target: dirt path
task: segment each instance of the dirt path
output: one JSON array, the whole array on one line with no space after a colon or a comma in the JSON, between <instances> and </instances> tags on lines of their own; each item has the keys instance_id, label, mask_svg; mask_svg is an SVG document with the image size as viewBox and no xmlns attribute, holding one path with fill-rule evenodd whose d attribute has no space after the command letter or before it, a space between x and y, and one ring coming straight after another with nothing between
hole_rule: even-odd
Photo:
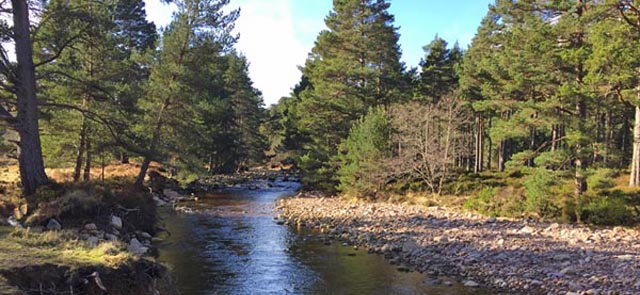
<instances>
[{"instance_id":1,"label":"dirt path","mask_svg":"<svg viewBox=\"0 0 640 295\"><path fill-rule=\"evenodd\" d=\"M640 294L640 232L619 227L597 229L581 226L521 220L515 221L488 218L473 214L456 212L447 209L383 203L351 203L341 199L312 197L299 195L294 198L283 200L277 205L289 224L313 227L326 234L327 239L337 239L368 248L372 251L385 254L395 263L403 264L413 269L434 275L454 275L462 277L462 281L529 294Z\"/></svg>"}]
</instances>

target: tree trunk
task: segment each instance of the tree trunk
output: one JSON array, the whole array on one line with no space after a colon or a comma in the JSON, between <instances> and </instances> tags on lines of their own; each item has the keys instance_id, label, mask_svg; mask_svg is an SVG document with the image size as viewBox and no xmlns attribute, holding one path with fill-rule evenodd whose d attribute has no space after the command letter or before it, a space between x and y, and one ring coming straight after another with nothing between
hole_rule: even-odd
<instances>
[{"instance_id":1,"label":"tree trunk","mask_svg":"<svg viewBox=\"0 0 640 295\"><path fill-rule=\"evenodd\" d=\"M491 170L492 166L492 145L493 143L490 134L489 135L487 138L488 144L487 163L486 168L489 172ZM490 131L492 127L492 120L493 116L491 116L490 115L488 125Z\"/></svg>"},{"instance_id":2,"label":"tree trunk","mask_svg":"<svg viewBox=\"0 0 640 295\"><path fill-rule=\"evenodd\" d=\"M575 203L577 209L580 205L581 200L582 202L582 195L586 192L587 188L586 176L584 172L587 166L583 148L583 142L578 142L575 147L576 154L575 165ZM576 105L576 111L578 115L578 130L581 132L585 132L586 109L586 105L584 99L579 99ZM581 222L581 218L579 210L575 210L577 222Z\"/></svg>"},{"instance_id":3,"label":"tree trunk","mask_svg":"<svg viewBox=\"0 0 640 295\"><path fill-rule=\"evenodd\" d=\"M73 177L73 182L79 182L82 168L85 150L86 140L87 117L83 114L82 121L81 129L80 130L78 142L78 146L76 160Z\"/></svg>"},{"instance_id":4,"label":"tree trunk","mask_svg":"<svg viewBox=\"0 0 640 295\"><path fill-rule=\"evenodd\" d=\"M536 150L536 145L535 147L536 141L535 143L536 129L533 127L531 127L529 131L530 133L529 144L529 148L532 152ZM527 166L529 167L533 167L535 163L534 162L534 158L532 157L527 160Z\"/></svg>"},{"instance_id":5,"label":"tree trunk","mask_svg":"<svg viewBox=\"0 0 640 295\"><path fill-rule=\"evenodd\" d=\"M120 160L121 164L128 164L130 163L128 154L126 152L122 151L121 153L120 151Z\"/></svg>"},{"instance_id":6,"label":"tree trunk","mask_svg":"<svg viewBox=\"0 0 640 295\"><path fill-rule=\"evenodd\" d=\"M90 173L91 173L92 158L91 149L91 141L89 136L88 135L85 141L85 146L86 157L84 170L83 177L83 181L87 182L88 181L89 181L91 177Z\"/></svg>"},{"instance_id":7,"label":"tree trunk","mask_svg":"<svg viewBox=\"0 0 640 295\"><path fill-rule=\"evenodd\" d=\"M507 160L507 142L506 140L502 140L500 141L499 150L499 155L498 168L499 172L504 172L505 170L505 164Z\"/></svg>"},{"instance_id":8,"label":"tree trunk","mask_svg":"<svg viewBox=\"0 0 640 295\"><path fill-rule=\"evenodd\" d=\"M134 184L134 186L138 188L142 188L147 171L151 162L151 154L155 153L157 144L160 139L162 126L163 122L163 115L165 110L169 106L170 102L169 98L166 98L163 103L158 114L158 116L155 123L154 130L148 151L148 154L144 156L144 159L142 164L138 175Z\"/></svg>"},{"instance_id":9,"label":"tree trunk","mask_svg":"<svg viewBox=\"0 0 640 295\"><path fill-rule=\"evenodd\" d=\"M15 87L17 96L17 121L16 128L20 136L19 147L19 165L22 189L25 195L32 195L38 187L49 182L45 172L40 139L38 116L38 105L36 93L35 69L33 61L33 50L30 35L30 27L28 6L26 0L12 0L14 31L14 37L17 61L17 69L16 73L17 79Z\"/></svg>"},{"instance_id":10,"label":"tree trunk","mask_svg":"<svg viewBox=\"0 0 640 295\"><path fill-rule=\"evenodd\" d=\"M631 172L630 177L629 186L634 187L640 185L640 107L636 105L635 110L635 118L633 132L633 149L631 165Z\"/></svg>"},{"instance_id":11,"label":"tree trunk","mask_svg":"<svg viewBox=\"0 0 640 295\"><path fill-rule=\"evenodd\" d=\"M474 173L478 173L483 170L484 142L484 122L482 114L477 114L477 126L476 133L475 152Z\"/></svg>"},{"instance_id":12,"label":"tree trunk","mask_svg":"<svg viewBox=\"0 0 640 295\"><path fill-rule=\"evenodd\" d=\"M612 111L608 108L606 112L605 123L605 139L604 137L605 145L605 150L603 159L603 163L607 166L608 166L610 157L612 152L612 144L611 142L613 138L613 126L612 122L613 120L612 115Z\"/></svg>"},{"instance_id":13,"label":"tree trunk","mask_svg":"<svg viewBox=\"0 0 640 295\"><path fill-rule=\"evenodd\" d=\"M144 182L144 180L146 176L147 171L151 162L152 161L148 158L150 157L145 157L141 166L140 171L138 175L134 184L134 186L141 188Z\"/></svg>"}]
</instances>

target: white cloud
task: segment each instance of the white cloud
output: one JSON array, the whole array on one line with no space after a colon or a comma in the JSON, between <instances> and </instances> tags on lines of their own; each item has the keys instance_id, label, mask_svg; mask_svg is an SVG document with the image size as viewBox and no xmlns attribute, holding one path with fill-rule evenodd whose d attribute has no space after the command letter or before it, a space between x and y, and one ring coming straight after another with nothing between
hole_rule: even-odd
<instances>
[{"instance_id":1,"label":"white cloud","mask_svg":"<svg viewBox=\"0 0 640 295\"><path fill-rule=\"evenodd\" d=\"M313 41L308 40L310 36L314 37L323 27L322 20L299 18L294 20L292 2L297 0L232 0L227 8L233 9L241 7L240 18L236 21L235 32L240 34L240 38L235 47L246 56L250 64L249 73L255 87L261 91L266 105L274 104L283 96L289 95L292 87L299 81L301 74L298 69L298 65L303 65L309 52L313 45ZM145 0L148 18L160 27L164 27L170 22L175 6L168 6L157 0Z\"/></svg>"},{"instance_id":2,"label":"white cloud","mask_svg":"<svg viewBox=\"0 0 640 295\"><path fill-rule=\"evenodd\" d=\"M297 67L305 62L307 55L311 48L312 44L304 44L296 38L296 26L293 18L291 0L274 0L270 1L258 0L240 0L232 1L230 6L241 6L240 16L236 24L236 31L240 33L240 39L236 48L245 54L250 62L250 75L256 88L262 91L266 106L275 103L283 96L289 95L291 88L298 82L301 75ZM310 28L305 28L306 32Z\"/></svg>"},{"instance_id":3,"label":"white cloud","mask_svg":"<svg viewBox=\"0 0 640 295\"><path fill-rule=\"evenodd\" d=\"M167 26L171 21L173 12L178 8L173 4L168 5L164 4L159 0L144 0L147 15L147 19L155 23L158 28Z\"/></svg>"}]
</instances>

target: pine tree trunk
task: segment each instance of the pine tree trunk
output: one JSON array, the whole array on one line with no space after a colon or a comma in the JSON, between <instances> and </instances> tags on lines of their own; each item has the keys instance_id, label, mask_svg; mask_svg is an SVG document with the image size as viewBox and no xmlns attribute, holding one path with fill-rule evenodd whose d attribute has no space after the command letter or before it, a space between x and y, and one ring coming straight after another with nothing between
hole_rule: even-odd
<instances>
[{"instance_id":1,"label":"pine tree trunk","mask_svg":"<svg viewBox=\"0 0 640 295\"><path fill-rule=\"evenodd\" d=\"M552 127L552 135L551 142L552 140L551 147L551 151L556 151L558 148L559 129L559 128L558 124L553 124Z\"/></svg>"},{"instance_id":2,"label":"pine tree trunk","mask_svg":"<svg viewBox=\"0 0 640 295\"><path fill-rule=\"evenodd\" d=\"M605 150L603 160L603 162L607 167L609 163L609 159L612 152L612 144L611 142L613 137L612 116L612 111L608 108L606 112L605 123L605 139L604 137L605 145Z\"/></svg>"},{"instance_id":3,"label":"pine tree trunk","mask_svg":"<svg viewBox=\"0 0 640 295\"><path fill-rule=\"evenodd\" d=\"M482 114L477 114L477 124L476 135L475 150L474 173L478 173L483 170L484 142L484 122Z\"/></svg>"},{"instance_id":4,"label":"pine tree trunk","mask_svg":"<svg viewBox=\"0 0 640 295\"><path fill-rule=\"evenodd\" d=\"M578 208L580 203L582 200L582 195L586 192L587 188L586 177L584 173L586 166L586 160L583 154L583 143L578 142L575 147L576 154L575 165L575 196L576 208ZM585 132L586 108L585 100L581 99L576 103L576 111L578 115L578 130L581 132ZM581 222L581 218L579 210L575 210L577 222Z\"/></svg>"},{"instance_id":5,"label":"pine tree trunk","mask_svg":"<svg viewBox=\"0 0 640 295\"><path fill-rule=\"evenodd\" d=\"M498 168L499 172L504 172L505 170L505 164L507 160L507 142L506 140L502 140L500 141L499 150L499 155Z\"/></svg>"},{"instance_id":6,"label":"pine tree trunk","mask_svg":"<svg viewBox=\"0 0 640 295\"><path fill-rule=\"evenodd\" d=\"M631 165L631 172L630 177L629 186L634 187L640 185L640 107L636 105L635 110L635 119L633 131L633 149Z\"/></svg>"},{"instance_id":7,"label":"pine tree trunk","mask_svg":"<svg viewBox=\"0 0 640 295\"><path fill-rule=\"evenodd\" d=\"M126 152L122 151L121 153L120 151L120 160L121 164L128 164L130 163L128 154Z\"/></svg>"},{"instance_id":8,"label":"pine tree trunk","mask_svg":"<svg viewBox=\"0 0 640 295\"><path fill-rule=\"evenodd\" d=\"M151 154L155 153L157 145L160 139L163 122L163 116L164 112L170 103L170 99L166 98L163 103L158 114L158 116L155 123L154 130L148 151L148 154L144 156L143 162L140 169L139 173L134 184L134 186L138 188L142 188L147 171L151 162Z\"/></svg>"},{"instance_id":9,"label":"pine tree trunk","mask_svg":"<svg viewBox=\"0 0 640 295\"><path fill-rule=\"evenodd\" d=\"M136 187L142 188L143 183L147 173L147 171L150 165L151 161L149 157L145 157L142 164L138 175L134 184L135 188Z\"/></svg>"},{"instance_id":10,"label":"pine tree trunk","mask_svg":"<svg viewBox=\"0 0 640 295\"><path fill-rule=\"evenodd\" d=\"M536 129L533 127L531 127L529 131L530 133L529 144L529 148L532 152L535 151L536 147L535 148L536 141L535 143ZM532 157L527 160L527 166L532 167L534 166L534 158Z\"/></svg>"},{"instance_id":11,"label":"pine tree trunk","mask_svg":"<svg viewBox=\"0 0 640 295\"><path fill-rule=\"evenodd\" d=\"M492 167L492 139L490 135L487 138L488 144L487 163L486 169L490 171ZM490 131L492 127L492 120L493 116L491 116L490 115L488 125Z\"/></svg>"},{"instance_id":12,"label":"pine tree trunk","mask_svg":"<svg viewBox=\"0 0 640 295\"><path fill-rule=\"evenodd\" d=\"M85 143L86 148L85 146L86 157L84 170L83 179L86 182L90 180L91 176L90 177L92 161L91 146L91 141L89 136L87 136Z\"/></svg>"},{"instance_id":13,"label":"pine tree trunk","mask_svg":"<svg viewBox=\"0 0 640 295\"><path fill-rule=\"evenodd\" d=\"M20 136L19 147L19 165L22 189L25 195L32 195L38 187L49 182L44 169L44 163L42 155L38 117L38 105L36 93L35 69L33 61L33 50L30 35L30 27L28 6L26 0L12 0L14 29L13 29L17 61L17 68L16 75L18 80L15 86L17 98L17 105L16 128Z\"/></svg>"},{"instance_id":14,"label":"pine tree trunk","mask_svg":"<svg viewBox=\"0 0 640 295\"><path fill-rule=\"evenodd\" d=\"M73 182L79 182L84 158L85 149L86 141L85 143L86 138L86 134L87 122L86 116L83 114L81 127L79 135L77 153L73 177Z\"/></svg>"}]
</instances>

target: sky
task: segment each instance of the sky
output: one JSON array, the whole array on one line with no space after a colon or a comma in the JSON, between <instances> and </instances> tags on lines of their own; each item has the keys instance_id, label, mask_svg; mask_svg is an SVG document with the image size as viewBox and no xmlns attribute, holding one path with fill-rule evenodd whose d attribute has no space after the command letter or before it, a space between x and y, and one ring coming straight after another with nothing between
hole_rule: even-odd
<instances>
[{"instance_id":1,"label":"sky","mask_svg":"<svg viewBox=\"0 0 640 295\"><path fill-rule=\"evenodd\" d=\"M326 28L323 20L332 8L332 0L231 0L229 8L241 8L240 16L236 23L236 31L241 36L235 47L246 56L250 63L249 73L255 87L261 91L267 106L277 102L281 97L289 95L293 86L298 83L301 75L298 66L303 65L320 31ZM462 48L466 48L475 34L477 28L493 0L391 0L390 13L395 16L395 26L399 27L400 43L403 52L402 59L408 67L417 66L424 53L422 47L430 42L437 35L453 45L457 40ZM161 4L159 0L145 0L148 18L160 27L164 27L171 21L172 7Z\"/></svg>"}]
</instances>

